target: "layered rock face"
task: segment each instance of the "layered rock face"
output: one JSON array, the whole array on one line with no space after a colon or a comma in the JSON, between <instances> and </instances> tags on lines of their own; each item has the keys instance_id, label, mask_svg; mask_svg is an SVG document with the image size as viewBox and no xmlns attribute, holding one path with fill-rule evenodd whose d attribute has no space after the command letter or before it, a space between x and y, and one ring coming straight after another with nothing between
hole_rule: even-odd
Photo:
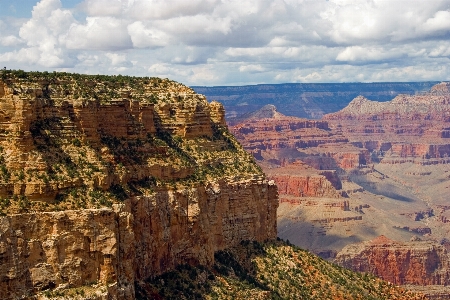
<instances>
[{"instance_id":1,"label":"layered rock face","mask_svg":"<svg viewBox=\"0 0 450 300\"><path fill-rule=\"evenodd\" d=\"M243 240L266 240L276 237L276 225L277 193L276 186L263 180L250 180L232 183L224 180L188 189L172 191L162 189L151 196L134 197L121 204L114 205L114 209L95 209L71 211L32 213L1 217L0 246L1 268L0 299L14 299L56 288L76 288L96 283L103 294L118 299L134 299L134 283L170 270L183 263L210 265L214 262L214 253L237 244Z\"/></svg>"},{"instance_id":2,"label":"layered rock face","mask_svg":"<svg viewBox=\"0 0 450 300\"><path fill-rule=\"evenodd\" d=\"M314 169L303 163L298 161L279 168L267 169L266 173L269 179L274 180L277 184L281 202L284 196L305 197L315 197L340 198L341 194L337 191L342 189L342 183L334 170L322 171L318 172Z\"/></svg>"},{"instance_id":3,"label":"layered rock face","mask_svg":"<svg viewBox=\"0 0 450 300\"><path fill-rule=\"evenodd\" d=\"M448 285L450 282L450 273L449 256L445 247L434 242L426 241L396 242L383 236L381 236L373 240L347 246L338 254L335 260L337 263L347 268L360 272L367 272L378 276L392 283L403 285L407 284L414 285Z\"/></svg>"},{"instance_id":4,"label":"layered rock face","mask_svg":"<svg viewBox=\"0 0 450 300\"><path fill-rule=\"evenodd\" d=\"M446 157L450 154L449 133L449 128L446 124L450 121L450 94L448 90L448 83L442 83L433 87L429 93L423 93L415 95L400 95L387 102L372 101L360 96L351 101L348 106L338 112L326 115L322 118L331 123L331 127L340 128L345 136L352 142L364 144L371 151L381 151L384 156L384 151L389 150L388 154L392 159L386 159L384 163L388 163L394 158L433 158L437 159ZM391 143L390 147L386 147L386 143Z\"/></svg>"},{"instance_id":5,"label":"layered rock face","mask_svg":"<svg viewBox=\"0 0 450 300\"><path fill-rule=\"evenodd\" d=\"M283 161L292 161L296 159L300 159L306 161L317 169L334 169L338 168L349 169L357 168L361 164L366 164L370 162L370 156L366 150L357 148L353 145L348 143L348 139L342 135L339 131L333 131L328 127L328 122L303 119L292 117L287 117L276 111L276 107L267 105L260 110L249 115L249 118L242 122L231 127L231 131L242 144L247 151L253 153L255 157L260 160L264 159L275 163L281 165Z\"/></svg>"},{"instance_id":6,"label":"layered rock face","mask_svg":"<svg viewBox=\"0 0 450 300\"><path fill-rule=\"evenodd\" d=\"M282 201L286 197L315 197L338 198L343 195L341 178L337 175L345 170L353 170L369 163L371 158L368 150L349 143L347 138L338 131L330 129L327 121L317 121L285 116L277 111L273 105L267 105L261 109L251 114L243 122L230 127L233 133L247 151L253 154L265 172L278 186Z\"/></svg>"},{"instance_id":7,"label":"layered rock face","mask_svg":"<svg viewBox=\"0 0 450 300\"><path fill-rule=\"evenodd\" d=\"M276 238L276 211L278 202L276 186L268 181L253 160L226 129L222 104L209 102L185 86L168 80L115 76L86 76L76 74L3 72L0 84L0 196L0 277L0 299L16 299L58 289L60 294L70 297L71 290L79 288L91 298L133 299L135 284L185 263L211 265L214 260L214 252L237 244L244 239L261 241Z\"/></svg>"},{"instance_id":8,"label":"layered rock face","mask_svg":"<svg viewBox=\"0 0 450 300\"><path fill-rule=\"evenodd\" d=\"M278 236L331 260L344 248L361 241L370 241L382 234L392 241L392 248L379 246L358 252L355 259L340 255L337 262L346 265L344 260L349 258L349 266L359 271L372 272L396 284L407 284L416 287L425 285L435 292L425 292L433 299L448 299L450 290L442 286L448 284L448 258L443 246L434 241L445 241L449 232L448 221L450 217L448 206L449 173L450 169L448 124L450 111L448 82L434 86L430 92L411 95L400 95L388 102L371 101L363 97L357 97L345 108L338 112L327 115L320 121L299 119L283 116L272 106L248 115L246 119L231 128L246 150L253 154L262 168L279 186L280 204L278 211ZM294 125L301 121L306 124L299 128ZM424 242L407 242L419 238ZM369 269L372 263L379 269Z\"/></svg>"}]
</instances>

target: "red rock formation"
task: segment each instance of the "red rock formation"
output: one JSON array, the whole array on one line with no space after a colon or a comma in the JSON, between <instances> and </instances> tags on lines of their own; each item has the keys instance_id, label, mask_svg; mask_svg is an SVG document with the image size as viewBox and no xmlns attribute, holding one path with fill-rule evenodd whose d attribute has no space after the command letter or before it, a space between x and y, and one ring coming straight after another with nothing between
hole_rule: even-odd
<instances>
[{"instance_id":1,"label":"red rock formation","mask_svg":"<svg viewBox=\"0 0 450 300\"><path fill-rule=\"evenodd\" d=\"M233 133L248 152L253 153L258 160L271 160L278 156L278 165L284 160L291 160L299 159L319 170L324 170L328 169L335 170L339 168L346 169L352 169L370 163L370 156L368 151L357 147L348 143L348 139L341 134L338 129L334 131L329 128L327 121L316 121L284 116L276 111L275 106L267 106L261 110L250 115L248 119L230 128Z\"/></svg>"},{"instance_id":2,"label":"red rock formation","mask_svg":"<svg viewBox=\"0 0 450 300\"><path fill-rule=\"evenodd\" d=\"M346 246L342 251L337 254L335 262L347 268L360 272L369 272L386 280L395 284L406 285L404 284L419 285L446 285L450 284L450 263L449 256L445 247L434 242L426 241L397 242L381 236L373 240Z\"/></svg>"},{"instance_id":3,"label":"red rock formation","mask_svg":"<svg viewBox=\"0 0 450 300\"><path fill-rule=\"evenodd\" d=\"M400 95L388 102L381 102L371 101L361 96L354 99L345 108L338 112L325 115L322 119L329 122L331 128L338 128L353 144L364 147L370 151L384 151L392 150L391 154L398 157L431 158L440 158L450 155L450 127L446 123L450 122L450 93L448 89L449 83L442 83L433 87L430 92L414 95Z\"/></svg>"},{"instance_id":4,"label":"red rock formation","mask_svg":"<svg viewBox=\"0 0 450 300\"><path fill-rule=\"evenodd\" d=\"M297 197L320 197L337 198L341 197L341 193L337 191L343 187L335 171L331 170L327 171L318 171L300 162L297 162L280 168L268 169L266 173L269 179L274 180L277 185L280 196L287 195Z\"/></svg>"}]
</instances>

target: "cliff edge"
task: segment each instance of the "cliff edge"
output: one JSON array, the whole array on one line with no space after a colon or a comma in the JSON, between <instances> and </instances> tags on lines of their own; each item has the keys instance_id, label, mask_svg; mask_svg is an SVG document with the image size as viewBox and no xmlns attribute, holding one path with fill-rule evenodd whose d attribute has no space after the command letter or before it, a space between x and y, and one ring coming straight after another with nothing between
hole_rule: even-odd
<instances>
[{"instance_id":1,"label":"cliff edge","mask_svg":"<svg viewBox=\"0 0 450 300\"><path fill-rule=\"evenodd\" d=\"M215 252L238 244L243 240L263 241L276 238L276 212L278 201L276 185L268 182L260 169L229 132L225 123L223 106L216 102L208 103L204 96L196 94L192 89L167 79L38 72L3 71L0 78L0 298L7 299L30 297L55 290L62 295L76 289L99 298L134 299L136 284L175 268L178 264L213 265Z\"/></svg>"}]
</instances>

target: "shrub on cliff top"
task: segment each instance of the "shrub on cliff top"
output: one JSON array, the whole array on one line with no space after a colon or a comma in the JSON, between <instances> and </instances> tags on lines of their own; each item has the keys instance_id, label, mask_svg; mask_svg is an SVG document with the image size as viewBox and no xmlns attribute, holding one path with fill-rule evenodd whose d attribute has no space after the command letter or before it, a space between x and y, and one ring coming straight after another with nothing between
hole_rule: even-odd
<instances>
[{"instance_id":1,"label":"shrub on cliff top","mask_svg":"<svg viewBox=\"0 0 450 300\"><path fill-rule=\"evenodd\" d=\"M355 273L330 263L306 251L280 241L264 243L246 241L236 247L215 253L215 264L212 268L187 266L182 266L173 271L149 279L143 284L136 284L136 299L143 299L156 299L160 297L164 299L315 299L319 300L330 299L393 299L414 300L425 299L423 295L415 294L376 278L372 275Z\"/></svg>"}]
</instances>

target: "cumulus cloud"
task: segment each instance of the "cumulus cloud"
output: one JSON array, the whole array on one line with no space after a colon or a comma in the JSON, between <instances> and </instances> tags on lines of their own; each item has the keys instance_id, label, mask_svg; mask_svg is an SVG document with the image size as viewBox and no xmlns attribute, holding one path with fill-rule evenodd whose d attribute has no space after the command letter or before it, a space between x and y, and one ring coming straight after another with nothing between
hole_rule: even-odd
<instances>
[{"instance_id":1,"label":"cumulus cloud","mask_svg":"<svg viewBox=\"0 0 450 300\"><path fill-rule=\"evenodd\" d=\"M431 18L427 19L423 26L421 27L422 31L435 34L444 34L450 32L450 11L439 11L435 13L435 15Z\"/></svg>"},{"instance_id":2,"label":"cumulus cloud","mask_svg":"<svg viewBox=\"0 0 450 300\"><path fill-rule=\"evenodd\" d=\"M119 50L132 48L133 43L127 29L126 25L122 20L111 17L88 17L85 24L72 24L69 29L65 38L65 44L68 49L95 50Z\"/></svg>"},{"instance_id":3,"label":"cumulus cloud","mask_svg":"<svg viewBox=\"0 0 450 300\"><path fill-rule=\"evenodd\" d=\"M166 32L150 26L146 26L142 21L137 21L128 25L127 29L131 39L134 47L139 48L151 48L162 47L168 45L170 40L170 36Z\"/></svg>"},{"instance_id":4,"label":"cumulus cloud","mask_svg":"<svg viewBox=\"0 0 450 300\"><path fill-rule=\"evenodd\" d=\"M1 38L0 42L2 46L10 46L8 47L14 46L18 46L23 43L23 40L15 36L11 35L4 37Z\"/></svg>"},{"instance_id":5,"label":"cumulus cloud","mask_svg":"<svg viewBox=\"0 0 450 300\"><path fill-rule=\"evenodd\" d=\"M242 65L244 66L240 66L239 69L240 72L247 72L251 73L262 72L266 69L263 66L259 65Z\"/></svg>"},{"instance_id":6,"label":"cumulus cloud","mask_svg":"<svg viewBox=\"0 0 450 300\"><path fill-rule=\"evenodd\" d=\"M125 1L117 0L85 0L78 6L82 9L90 16L119 16L124 13L122 12L127 6Z\"/></svg>"},{"instance_id":7,"label":"cumulus cloud","mask_svg":"<svg viewBox=\"0 0 450 300\"><path fill-rule=\"evenodd\" d=\"M63 7L60 0L41 0L31 9L31 18L24 20L11 16L0 19L0 61L25 69L60 69L81 72L165 76L191 84L232 84L299 81L303 82L348 81L368 81L446 79L450 75L445 67L450 56L450 0L410 0L406 6L404 1L366 0L332 0L326 1L270 0L81 0L72 7Z\"/></svg>"},{"instance_id":8,"label":"cumulus cloud","mask_svg":"<svg viewBox=\"0 0 450 300\"><path fill-rule=\"evenodd\" d=\"M128 60L126 55L125 54L117 53L106 53L105 56L109 58L111 61L111 65L114 66L121 66L123 67L132 65L130 61Z\"/></svg>"},{"instance_id":9,"label":"cumulus cloud","mask_svg":"<svg viewBox=\"0 0 450 300\"><path fill-rule=\"evenodd\" d=\"M396 49L390 49L389 51L385 51L384 49L376 47L372 47L350 46L352 47L347 47L341 52L340 52L336 58L337 61L352 62L373 62L390 60L398 58L402 56L402 52L396 51Z\"/></svg>"}]
</instances>

